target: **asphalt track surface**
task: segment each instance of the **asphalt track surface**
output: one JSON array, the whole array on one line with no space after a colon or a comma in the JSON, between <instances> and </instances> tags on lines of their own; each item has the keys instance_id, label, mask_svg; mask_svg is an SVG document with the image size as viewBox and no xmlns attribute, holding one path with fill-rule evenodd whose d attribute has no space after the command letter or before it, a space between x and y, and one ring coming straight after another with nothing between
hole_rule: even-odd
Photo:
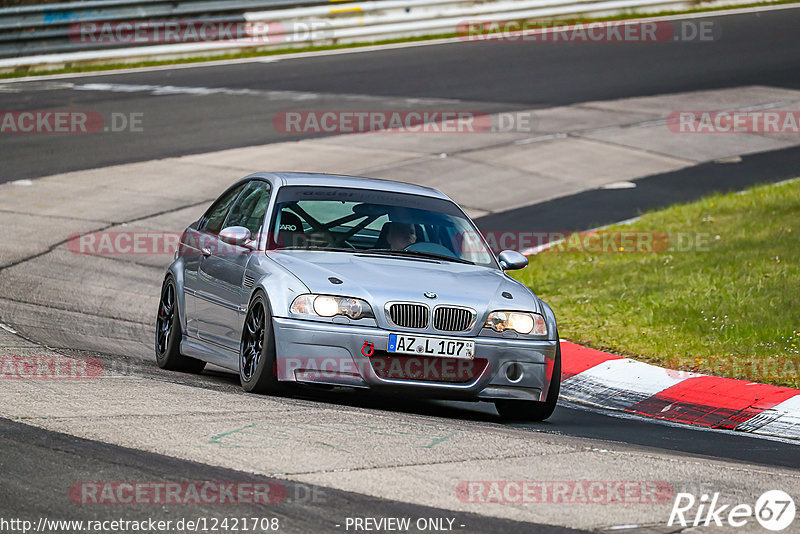
<instances>
[{"instance_id":1,"label":"asphalt track surface","mask_svg":"<svg viewBox=\"0 0 800 534\"><path fill-rule=\"evenodd\" d=\"M800 147L742 156L740 162L734 164L710 162L672 172L651 176L636 180L636 188L617 190L593 189L530 206L485 216L475 220L482 231L500 230L507 231L522 231L534 229L539 232L579 231L627 220L636 217L645 212L678 203L689 202L712 193L724 193L742 190L757 184L778 182L795 178L800 172Z\"/></svg>"},{"instance_id":2,"label":"asphalt track surface","mask_svg":"<svg viewBox=\"0 0 800 534\"><path fill-rule=\"evenodd\" d=\"M401 98L449 99L415 106L432 109L479 109L489 112L552 106L589 101L748 85L800 88L800 9L712 18L721 25L723 38L715 43L613 44L566 44L472 43L401 49L297 60L84 77L61 81L84 84L113 83L307 92L323 95L312 104L292 101L292 109L316 109L343 104L336 94L368 95L384 98L368 105L389 105ZM104 113L121 110L144 112L149 122L147 135L113 134L87 137L63 135L5 137L0 144L0 182L80 169L292 139L273 130L270 116L290 104L278 98L265 103L252 96L205 96L200 109L195 96L182 94L154 97L145 92L100 92L44 87L42 82L19 82L8 85L23 92L0 92L0 110L89 108ZM254 476L77 438L0 420L0 462L4 475L0 500L19 516L62 515L71 519L117 517L114 507L76 509L61 490L62 501L53 501L54 489L79 479L138 480L161 478L176 480L264 480ZM737 165L709 164L639 180L635 189L610 192L595 190L478 220L483 228L559 230L582 229L635 216L643 210L693 198L711 191L739 189L753 183L775 181L795 176L800 165L800 149L747 156ZM739 434L709 431L598 412L564 404L546 424L520 425L530 430L626 444L655 452L666 451L757 465L798 468L798 445ZM331 509L350 516L443 515L439 510L326 489L329 500L323 508L293 502L267 511L303 531L318 531L332 527ZM403 412L473 421L475 425L499 423L492 407L484 404L413 401L403 406ZM321 403L349 404L393 410L388 401L345 394L311 392L303 395ZM518 522L447 512L462 519L471 532L522 531ZM176 379L195 387L238 389L235 375L208 374L198 377L183 375ZM187 506L174 513L189 516L220 514L220 510ZM525 532L537 532L537 526L527 522ZM364 109L358 99L345 106Z\"/></svg>"},{"instance_id":3,"label":"asphalt track surface","mask_svg":"<svg viewBox=\"0 0 800 534\"><path fill-rule=\"evenodd\" d=\"M58 134L5 136L0 145L0 182L82 169L303 138L312 136L277 132L271 123L275 112L283 110L340 110L393 109L438 110L463 109L490 113L650 95L755 85L800 89L800 9L783 9L758 13L708 17L720 39L710 42L620 43L576 42L529 43L499 41L458 43L334 55L268 62L252 62L218 66L66 78L51 82L16 82L0 86L0 110L90 110L109 118L111 113L143 113L144 134L134 132L81 135ZM288 91L316 96L309 100L296 100L290 95L281 96L212 94L200 97L191 94L151 95L148 91L120 92L58 89L58 82L80 84L102 83L262 91ZM366 95L370 99L348 99L345 95Z\"/></svg>"},{"instance_id":4,"label":"asphalt track surface","mask_svg":"<svg viewBox=\"0 0 800 534\"><path fill-rule=\"evenodd\" d=\"M3 452L0 462L3 472L3 483L0 493L5 507L13 511L14 517L38 522L38 518L78 520L111 520L123 517L129 521L139 521L151 518L172 520L223 517L241 517L245 508L247 517L278 518L281 532L327 532L344 531L345 517L378 517L451 518L456 531L492 534L500 532L562 533L579 532L571 529L449 511L268 478L83 439L0 419L0 448ZM70 485L77 480L88 482L103 480L153 480L166 476L174 482L191 482L214 480L238 483L259 483L282 484L285 488L284 502L258 505L202 504L164 504L156 514L150 505L115 505L103 504L76 506L69 496Z\"/></svg>"},{"instance_id":5,"label":"asphalt track surface","mask_svg":"<svg viewBox=\"0 0 800 534\"><path fill-rule=\"evenodd\" d=\"M346 517L455 517L456 532L578 532L566 528L513 521L411 504L250 474L53 432L0 418L0 467L3 473L3 483L0 487L0 510L6 510L3 515L33 520L40 518L79 520L141 520L150 517L166 519L237 516L245 509L247 517L278 517L285 532L327 532L344 531L340 526ZM535 434L556 434L590 439L595 446L625 442L628 447L655 455L668 451L681 453L686 460L701 458L730 460L748 465L797 467L797 445L734 433L698 430L687 426L655 423L645 418L618 415L562 403L547 422L534 424L514 424ZM157 512L150 504L75 504L70 497L69 487L80 482L111 481L143 481L168 480L172 482L219 481L246 483L278 483L286 486L286 501L276 504L234 506L215 504L160 505ZM309 388L297 388L286 393L293 397L328 405L394 411L400 417L422 415L434 421L438 418L465 420L477 425L496 425L499 421L492 407L482 403L406 400L399 409L396 399L345 392L333 393ZM133 373L194 387L241 394L237 377L232 374L209 371L200 376L166 372L157 368L152 361L128 361ZM118 367L120 356L91 354L104 360L114 359Z\"/></svg>"}]
</instances>

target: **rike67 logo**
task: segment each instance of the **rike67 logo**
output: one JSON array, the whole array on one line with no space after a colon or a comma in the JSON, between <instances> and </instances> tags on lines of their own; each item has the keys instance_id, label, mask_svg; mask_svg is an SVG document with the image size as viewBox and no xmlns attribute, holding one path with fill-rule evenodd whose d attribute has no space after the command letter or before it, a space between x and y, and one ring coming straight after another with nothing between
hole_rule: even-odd
<instances>
[{"instance_id":1,"label":"rike67 logo","mask_svg":"<svg viewBox=\"0 0 800 534\"><path fill-rule=\"evenodd\" d=\"M791 496L782 490L770 490L761 495L756 501L755 506L743 503L733 505L729 503L725 504L721 502L719 493L703 494L698 500L692 493L677 493L667 526L679 525L683 527L690 527L728 526L737 528L749 526L748 532L752 531L753 518L765 529L772 531L783 531L793 524L796 512L795 504Z\"/></svg>"}]
</instances>

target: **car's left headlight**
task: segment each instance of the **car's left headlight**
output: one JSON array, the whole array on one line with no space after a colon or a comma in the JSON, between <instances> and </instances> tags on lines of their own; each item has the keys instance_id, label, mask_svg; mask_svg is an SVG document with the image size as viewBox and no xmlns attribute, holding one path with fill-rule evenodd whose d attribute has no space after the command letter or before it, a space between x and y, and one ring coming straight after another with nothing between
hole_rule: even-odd
<instances>
[{"instance_id":1,"label":"car's left headlight","mask_svg":"<svg viewBox=\"0 0 800 534\"><path fill-rule=\"evenodd\" d=\"M536 313L509 311L494 311L488 317L484 327L490 328L497 332L502 332L506 330L512 330L522 335L530 334L540 336L547 335L547 328L545 320L543 316Z\"/></svg>"},{"instance_id":2,"label":"car's left headlight","mask_svg":"<svg viewBox=\"0 0 800 534\"><path fill-rule=\"evenodd\" d=\"M370 306L366 301L357 298L325 295L307 294L297 296L290 307L290 311L295 314L316 317L322 317L329 318L338 315L342 315L354 320L365 318L375 318Z\"/></svg>"}]
</instances>

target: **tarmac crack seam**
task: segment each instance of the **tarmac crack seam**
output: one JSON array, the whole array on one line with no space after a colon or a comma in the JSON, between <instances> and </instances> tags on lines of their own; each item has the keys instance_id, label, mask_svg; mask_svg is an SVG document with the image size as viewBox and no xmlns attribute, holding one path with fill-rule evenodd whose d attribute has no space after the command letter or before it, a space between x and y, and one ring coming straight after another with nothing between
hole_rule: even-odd
<instances>
[{"instance_id":1,"label":"tarmac crack seam","mask_svg":"<svg viewBox=\"0 0 800 534\"><path fill-rule=\"evenodd\" d=\"M761 110L774 109L781 106L790 106L800 102L800 99L792 99L747 106L741 106L731 109L722 108L708 111L757 111ZM600 103L607 104L615 102L613 101L605 101L585 102L568 106L593 111L600 111L612 113L617 113L621 111L630 111L645 114L654 112L612 108L596 105ZM669 118L661 118L659 119L652 119L630 123L628 127L633 126L654 124L661 123L666 124ZM768 88L772 86L756 85L750 87ZM616 128L616 126L597 128L599 129L612 128ZM672 93L676 95L682 93ZM626 127L621 125L620 127Z\"/></svg>"},{"instance_id":2,"label":"tarmac crack seam","mask_svg":"<svg viewBox=\"0 0 800 534\"><path fill-rule=\"evenodd\" d=\"M300 476L340 472L349 472L426 466L454 464L469 462L489 462L499 460L533 458L546 456L593 452L599 452L583 448L578 450L532 454L468 458L461 458L454 460L380 466L345 468L294 473L281 473L268 475L278 477ZM737 465L729 465L725 462L714 460L722 465L715 466L727 470L725 471L749 474L768 475L786 477L794 479L800 479L800 474L788 472L777 473L773 470L769 471L760 469L753 469L743 468ZM656 456L638 451L607 451L616 454L632 456L658 461L679 462L685 462L685 458L666 456ZM698 461L693 464L699 465Z\"/></svg>"},{"instance_id":3,"label":"tarmac crack seam","mask_svg":"<svg viewBox=\"0 0 800 534\"><path fill-rule=\"evenodd\" d=\"M107 221L98 219L88 219L63 215L47 214L47 215L31 213L30 211L20 211L0 208L0 213L6 213L16 215L20 215L38 217L46 219L62 219L80 222L100 223L105 224L111 224L111 221Z\"/></svg>"},{"instance_id":4,"label":"tarmac crack seam","mask_svg":"<svg viewBox=\"0 0 800 534\"><path fill-rule=\"evenodd\" d=\"M615 142L604 139L598 139L584 136L583 134L570 134L570 138L578 139L585 142L596 143L600 144L628 150L635 152L639 152L676 161L694 166L705 162L709 160L697 160L689 159L655 151L651 149L642 148ZM647 176L637 177L636 179L644 178Z\"/></svg>"},{"instance_id":5,"label":"tarmac crack seam","mask_svg":"<svg viewBox=\"0 0 800 534\"><path fill-rule=\"evenodd\" d=\"M4 301L44 308L51 310L69 312L102 319L109 319L136 325L151 327L150 322L140 322L119 317L114 317L107 314L93 313L85 311L50 305L5 297L0 297L0 301Z\"/></svg>"},{"instance_id":6,"label":"tarmac crack seam","mask_svg":"<svg viewBox=\"0 0 800 534\"><path fill-rule=\"evenodd\" d=\"M9 328L7 324L3 323L3 319L0 314L0 324L2 324L4 330L12 334L13 336L32 344L39 348L52 352L63 357L75 359L77 357L59 352L61 350L71 350L73 349L56 348L31 338L30 338L14 329ZM9 348L3 345L0 345L0 349ZM10 300L8 299L0 299L1 300ZM28 302L23 304L29 304Z\"/></svg>"},{"instance_id":7,"label":"tarmac crack seam","mask_svg":"<svg viewBox=\"0 0 800 534\"><path fill-rule=\"evenodd\" d=\"M612 450L608 449L604 454L613 454L620 455L635 456L648 459L675 463L680 462L685 465L690 463L707 467L709 461L716 463L716 467L730 471L766 475L776 475L775 469L784 469L793 470L797 472L787 472L777 473L781 476L800 479L800 472L798 468L784 467L777 467L770 471L759 468L760 466L755 465L751 468L745 465L737 463L731 463L738 461L719 458L705 458L697 456L678 456L677 451L668 451L663 455L657 455L649 451L637 450L625 451L627 450ZM627 445L627 444L619 442L611 442L620 445ZM586 452L593 452L587 449Z\"/></svg>"},{"instance_id":8,"label":"tarmac crack seam","mask_svg":"<svg viewBox=\"0 0 800 534\"><path fill-rule=\"evenodd\" d=\"M273 477L290 479L290 477L341 472L351 472L410 467L456 464L467 462L476 462L530 458L554 455L561 455L591 452L598 452L586 447L581 448L555 452L551 451L541 453L493 456L489 457L471 457L430 462L420 462L379 466L327 469L301 472L285 473L271 473L263 475ZM640 451L608 451L602 454L610 453L670 462L685 462L684 458L665 456L658 456ZM774 470L753 469L736 465L717 465L727 471L751 474L770 475L776 475ZM782 472L780 476L800 479L800 474ZM27 418L26 421L33 422L37 420L54 420L60 418ZM43 428L39 425L24 423L37 428ZM67 434L79 439L89 439L73 435ZM165 454L167 456L178 458L179 457ZM695 464L700 464L696 460ZM110 418L113 416L104 416ZM93 440L104 443L99 440Z\"/></svg>"},{"instance_id":9,"label":"tarmac crack seam","mask_svg":"<svg viewBox=\"0 0 800 534\"><path fill-rule=\"evenodd\" d=\"M163 475L162 471L149 469L146 464L123 462L109 458L103 460L109 464L122 467L134 467L145 473L149 473L156 478ZM46 429L45 430L66 436L73 440L80 441L89 441L104 446L124 448L131 451L148 452L141 449L116 445L96 439L84 438L63 432L54 431ZM77 456L82 460L86 460L81 451L49 445L40 445L34 444L33 446L50 452L54 451L68 455ZM223 468L228 470L237 472L249 476L253 476L253 473L248 473L241 470L229 468ZM42 429L40 427L19 421L14 422L33 428ZM165 457L177 459L182 459L177 457L159 453L153 452L150 453ZM205 465L211 465L195 460L187 460L195 463ZM13 439L13 434L3 436L7 439ZM25 444L30 446L30 442Z\"/></svg>"},{"instance_id":10,"label":"tarmac crack seam","mask_svg":"<svg viewBox=\"0 0 800 534\"><path fill-rule=\"evenodd\" d=\"M490 144L442 153L449 157L456 156L486 150L558 139L573 138L604 143L615 147L638 151L687 163L696 164L706 160L692 160L658 152L651 150L603 140L591 139L585 136L601 132L645 127L656 125L665 125L669 122L667 118L660 118L595 128L588 128L548 133L528 138ZM410 165L432 161L441 158L441 154L431 154L431 155L408 159L383 165L361 169L357 172L366 173L404 167ZM736 109L736 111L745 111L763 109L771 109L783 105L792 105L800 100L792 100L765 104L756 106L748 106ZM583 105L576 105L571 107L595 110L610 111L604 108L595 108ZM493 162L488 165L497 166Z\"/></svg>"},{"instance_id":11,"label":"tarmac crack seam","mask_svg":"<svg viewBox=\"0 0 800 534\"><path fill-rule=\"evenodd\" d=\"M83 420L101 420L116 419L123 417L130 419L149 419L172 418L177 415L190 417L203 416L230 416L230 411L212 412L198 411L196 412L182 412L166 414L112 414L104 415L100 414L92 415L56 416L39 415L33 416L18 416L33 421L37 420L54 422L61 421L68 422L76 419ZM237 410L235 414L263 414L264 410L255 410L251 411ZM9 416L4 416L0 414L0 418ZM65 354L60 356L68 357Z\"/></svg>"},{"instance_id":12,"label":"tarmac crack seam","mask_svg":"<svg viewBox=\"0 0 800 534\"><path fill-rule=\"evenodd\" d=\"M581 137L596 133L618 130L630 129L661 125L666 125L670 122L670 118L654 118L641 121L599 127L574 130L570 130L565 132L556 132L526 139L514 141L511 144L526 144L558 138L571 137ZM717 111L757 111L777 108L781 106L790 106L800 103L797 99L755 105L751 106L743 106L730 110L714 110ZM577 104L569 107L579 109L584 109L594 111L602 111L614 113L620 111L602 107L594 107L590 104ZM760 135L769 138L768 134L758 133L752 133L755 135ZM465 151L481 150L483 149L465 149ZM509 143L502 143L496 146L503 146ZM621 145L627 148L632 148L626 145ZM646 151L646 149L639 149Z\"/></svg>"},{"instance_id":13,"label":"tarmac crack seam","mask_svg":"<svg viewBox=\"0 0 800 534\"><path fill-rule=\"evenodd\" d=\"M139 267L146 268L154 270L163 271L163 267L157 267L153 265L125 259L116 256L106 255L99 255L98 257L111 261L119 262L127 265L131 265Z\"/></svg>"},{"instance_id":14,"label":"tarmac crack seam","mask_svg":"<svg viewBox=\"0 0 800 534\"><path fill-rule=\"evenodd\" d=\"M345 468L324 469L309 471L286 473L271 473L265 476L288 479L292 477L332 473L351 472L370 471L386 469L393 469L411 467L438 466L443 465L452 465L470 462L495 461L504 460L516 460L528 458L538 458L557 455L561 456L584 452L583 450L567 450L556 452L551 451L539 453L533 453L514 455L496 455L484 457L462 457L455 460L443 460L437 461L405 463L386 465Z\"/></svg>"},{"instance_id":15,"label":"tarmac crack seam","mask_svg":"<svg viewBox=\"0 0 800 534\"><path fill-rule=\"evenodd\" d=\"M127 220L108 224L100 228L79 233L81 235L92 232L104 231L110 228L124 224L130 224L151 218L176 212L185 209L207 204L211 199L204 200L183 205L153 213L137 217ZM50 253L74 239L74 237L68 237L51 245L45 250L6 265L0 266L0 274L5 270L44 256Z\"/></svg>"}]
</instances>

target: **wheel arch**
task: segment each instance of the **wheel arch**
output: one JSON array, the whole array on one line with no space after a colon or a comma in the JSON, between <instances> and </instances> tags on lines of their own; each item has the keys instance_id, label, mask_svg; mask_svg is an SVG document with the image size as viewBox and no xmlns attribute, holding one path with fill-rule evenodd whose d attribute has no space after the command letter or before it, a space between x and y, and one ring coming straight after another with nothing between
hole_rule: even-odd
<instances>
[{"instance_id":1,"label":"wheel arch","mask_svg":"<svg viewBox=\"0 0 800 534\"><path fill-rule=\"evenodd\" d=\"M175 284L176 294L176 300L178 308L181 330L183 335L187 335L187 318L184 285L184 281L182 263L180 259L178 259L169 266L164 276L162 283L169 277L171 276Z\"/></svg>"},{"instance_id":2,"label":"wheel arch","mask_svg":"<svg viewBox=\"0 0 800 534\"><path fill-rule=\"evenodd\" d=\"M263 294L266 302L269 307L270 316L273 316L274 307L268 291L262 284L257 284L254 288L250 295L248 299L248 303L246 312L249 312L250 305L258 293Z\"/></svg>"},{"instance_id":3,"label":"wheel arch","mask_svg":"<svg viewBox=\"0 0 800 534\"><path fill-rule=\"evenodd\" d=\"M547 327L548 333L554 334L550 338L557 341L559 340L557 322L555 314L551 307L545 302L543 300L539 299L541 305L545 315L545 319Z\"/></svg>"}]
</instances>

